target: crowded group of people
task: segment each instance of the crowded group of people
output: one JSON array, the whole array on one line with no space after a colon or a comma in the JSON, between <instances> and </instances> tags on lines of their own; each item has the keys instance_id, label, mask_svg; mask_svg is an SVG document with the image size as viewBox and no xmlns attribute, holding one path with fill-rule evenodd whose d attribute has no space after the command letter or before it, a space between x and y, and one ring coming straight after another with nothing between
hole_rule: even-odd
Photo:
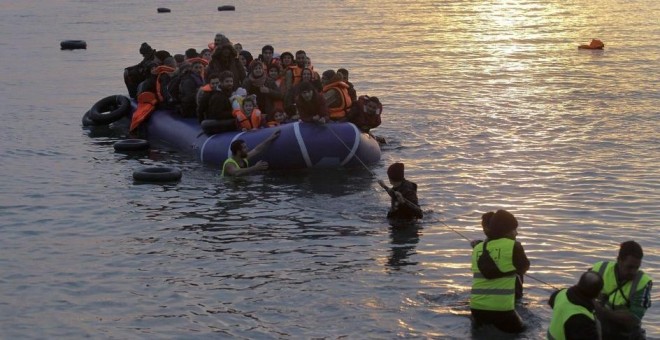
<instances>
[{"instance_id":1,"label":"crowded group of people","mask_svg":"<svg viewBox=\"0 0 660 340\"><path fill-rule=\"evenodd\" d=\"M357 94L346 69L327 70L318 75L305 51L275 53L274 46L264 45L256 58L239 44L234 44L223 34L218 33L208 47L199 52L193 48L173 56L167 51L157 51L144 42L139 49L144 59L138 64L125 69L124 78L130 97L137 98L144 92L154 94L158 106L175 110L183 117L196 117L207 134L229 131L246 131L298 121L320 124L346 121L354 123L361 131L367 132L380 125L382 105L377 97ZM553 292L548 301L553 311L547 334L547 339L645 339L641 321L651 304L652 279L640 269L643 256L642 248L635 240L621 243L616 261L599 262L582 274L575 286ZM516 217L505 209L483 214L481 223L486 239L473 241L471 268L473 278L469 305L475 326L491 325L506 333L519 333L525 330L525 323L515 309L516 304L523 296L523 280L531 265L521 243L516 240L518 224ZM424 217L418 202L416 183L405 179L403 162L389 166L387 173L391 187L379 180L392 199L387 217L394 220L414 220ZM230 147L233 156L226 159L222 169L222 176L238 176L265 169L268 165L261 161L250 165L249 159L261 153L280 133L276 129L269 137L251 151L242 140L235 140Z\"/></svg>"},{"instance_id":2,"label":"crowded group of people","mask_svg":"<svg viewBox=\"0 0 660 340\"><path fill-rule=\"evenodd\" d=\"M148 98L155 98L156 107L176 110L182 117L196 117L207 135L227 131L246 131L275 126L294 121L300 121L321 124L332 122L352 122L362 131L367 133L381 124L382 105L378 97L365 95L358 96L345 68L324 71L320 75L314 68L305 50L277 53L272 45L264 45L256 58L239 43L234 44L224 35L219 32L208 46L199 52L194 48L187 49L184 53L173 55L164 50L155 50L146 42L141 45L139 51L143 58L141 62L124 70L124 78L130 97L139 99L141 94L147 92L154 95Z\"/></svg>"},{"instance_id":3,"label":"crowded group of people","mask_svg":"<svg viewBox=\"0 0 660 340\"><path fill-rule=\"evenodd\" d=\"M640 244L632 240L621 243L616 261L602 261L596 263L582 274L577 284L569 288L554 291L547 301L553 311L546 335L549 340L574 340L595 339L616 340L645 339L645 331L641 326L643 317L651 304L652 279L640 269L644 252ZM481 225L486 239L471 241L472 251L471 269L473 278L469 305L475 328L490 325L506 333L522 333L526 328L525 323L514 307L522 299L524 278L530 267L530 262L521 243L516 240L518 221L514 215L504 209L482 214ZM393 226L405 225L400 220L410 221L423 217L418 201L416 184L404 178L404 163L397 162L391 165L387 172L391 188L380 179L379 183L391 197L391 207L386 217L395 220Z\"/></svg>"}]
</instances>

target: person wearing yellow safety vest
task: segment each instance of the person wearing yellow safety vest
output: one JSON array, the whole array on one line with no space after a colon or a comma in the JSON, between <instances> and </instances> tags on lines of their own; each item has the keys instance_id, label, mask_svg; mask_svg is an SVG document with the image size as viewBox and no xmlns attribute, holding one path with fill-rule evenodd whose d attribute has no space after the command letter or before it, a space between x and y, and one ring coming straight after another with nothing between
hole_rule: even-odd
<instances>
[{"instance_id":1,"label":"person wearing yellow safety vest","mask_svg":"<svg viewBox=\"0 0 660 340\"><path fill-rule=\"evenodd\" d=\"M651 293L652 281L650 277L639 269L642 263L643 253L642 247L636 242L631 240L621 243L616 263L605 261L596 263L591 269L602 276L604 283L601 296L596 304L596 315L602 326L604 340L613 339L645 339L645 331L641 326L641 321L646 311L651 305Z\"/></svg>"},{"instance_id":2,"label":"person wearing yellow safety vest","mask_svg":"<svg viewBox=\"0 0 660 340\"><path fill-rule=\"evenodd\" d=\"M239 139L232 142L230 148L232 155L223 164L221 176L223 177L230 176L241 176L268 169L268 163L262 160L259 161L252 166L249 166L249 159L250 159L259 155L269 147L272 141L279 137L281 130L278 128L267 138L251 150L249 152L245 141Z\"/></svg>"},{"instance_id":3,"label":"person wearing yellow safety vest","mask_svg":"<svg viewBox=\"0 0 660 340\"><path fill-rule=\"evenodd\" d=\"M470 299L470 307L475 327L491 324L503 332L512 333L518 333L524 330L525 326L515 309L516 287L516 282L529 268L530 264L521 243L516 241L518 222L514 215L505 210L499 210L494 213L487 213L482 216L482 224L488 225L484 229L488 238L483 242L474 242L474 248L472 254L472 266L473 280Z\"/></svg>"},{"instance_id":4,"label":"person wearing yellow safety vest","mask_svg":"<svg viewBox=\"0 0 660 340\"><path fill-rule=\"evenodd\" d=\"M551 321L547 333L548 340L574 340L599 339L599 328L594 315L594 301L598 296L603 286L603 281L599 274L592 271L587 271L581 275L578 284L566 289L557 290L551 296L548 303L553 309Z\"/></svg>"}]
</instances>

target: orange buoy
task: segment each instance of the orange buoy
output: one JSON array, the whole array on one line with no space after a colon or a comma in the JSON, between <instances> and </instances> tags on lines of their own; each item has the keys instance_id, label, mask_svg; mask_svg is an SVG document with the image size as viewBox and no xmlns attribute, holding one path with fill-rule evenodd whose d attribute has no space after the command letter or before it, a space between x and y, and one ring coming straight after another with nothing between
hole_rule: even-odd
<instances>
[{"instance_id":1,"label":"orange buoy","mask_svg":"<svg viewBox=\"0 0 660 340\"><path fill-rule=\"evenodd\" d=\"M601 49L601 51L604 47L604 44L601 40L597 39L592 39L592 40L589 45L584 44L577 47L580 49Z\"/></svg>"}]
</instances>

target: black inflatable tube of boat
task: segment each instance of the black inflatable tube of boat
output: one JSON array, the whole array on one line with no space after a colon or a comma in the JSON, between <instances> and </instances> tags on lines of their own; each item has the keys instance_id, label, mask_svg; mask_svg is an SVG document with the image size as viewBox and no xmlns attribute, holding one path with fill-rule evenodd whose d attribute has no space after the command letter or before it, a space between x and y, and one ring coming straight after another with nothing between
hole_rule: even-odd
<instances>
[{"instance_id":1,"label":"black inflatable tube of boat","mask_svg":"<svg viewBox=\"0 0 660 340\"><path fill-rule=\"evenodd\" d=\"M126 140L121 140L114 143L113 146L116 151L140 151L149 149L150 144L147 140L141 139L124 139Z\"/></svg>"},{"instance_id":2,"label":"black inflatable tube of boat","mask_svg":"<svg viewBox=\"0 0 660 340\"><path fill-rule=\"evenodd\" d=\"M178 181L182 178L182 173L179 169L172 167L143 167L133 172L133 176L134 180L142 182L169 182Z\"/></svg>"},{"instance_id":3,"label":"black inflatable tube of boat","mask_svg":"<svg viewBox=\"0 0 660 340\"><path fill-rule=\"evenodd\" d=\"M61 41L60 46L61 46L61 50L69 50L82 49L86 49L87 47L87 43L83 40L63 40L65 41Z\"/></svg>"},{"instance_id":4,"label":"black inflatable tube of boat","mask_svg":"<svg viewBox=\"0 0 660 340\"><path fill-rule=\"evenodd\" d=\"M130 103L130 99L122 95L111 95L100 100L91 107L89 117L91 120L98 124L109 124L118 120L127 115L131 107Z\"/></svg>"},{"instance_id":5,"label":"black inflatable tube of boat","mask_svg":"<svg viewBox=\"0 0 660 340\"><path fill-rule=\"evenodd\" d=\"M223 5L225 6L220 6L218 7L218 11L235 11L235 6L231 5Z\"/></svg>"},{"instance_id":6,"label":"black inflatable tube of boat","mask_svg":"<svg viewBox=\"0 0 660 340\"><path fill-rule=\"evenodd\" d=\"M157 12L160 13L169 13L172 11L168 8L160 7L161 8L157 8Z\"/></svg>"}]
</instances>

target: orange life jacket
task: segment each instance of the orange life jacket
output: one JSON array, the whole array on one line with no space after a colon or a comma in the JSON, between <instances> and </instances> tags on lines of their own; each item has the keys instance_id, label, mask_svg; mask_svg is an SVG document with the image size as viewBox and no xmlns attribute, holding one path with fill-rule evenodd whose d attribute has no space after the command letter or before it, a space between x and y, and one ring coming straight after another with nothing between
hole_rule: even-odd
<instances>
[{"instance_id":1,"label":"orange life jacket","mask_svg":"<svg viewBox=\"0 0 660 340\"><path fill-rule=\"evenodd\" d=\"M302 72L303 68L301 68L296 65L294 65L287 67L289 68L287 69L292 71L292 86L294 86L301 82L302 78Z\"/></svg>"},{"instance_id":2,"label":"orange life jacket","mask_svg":"<svg viewBox=\"0 0 660 340\"><path fill-rule=\"evenodd\" d=\"M341 100L341 104L336 107L329 107L328 110L330 119L335 120L340 120L345 118L348 111L352 105L352 101L350 95L348 91L349 85L342 81L338 81L329 84L323 87L322 92L324 94L333 89L339 92Z\"/></svg>"},{"instance_id":3,"label":"orange life jacket","mask_svg":"<svg viewBox=\"0 0 660 340\"><path fill-rule=\"evenodd\" d=\"M241 129L251 130L255 129L259 129L261 126L261 112L255 108L251 113L249 118L245 115L241 109L237 109L233 110L232 114L237 120L238 124Z\"/></svg>"},{"instance_id":4,"label":"orange life jacket","mask_svg":"<svg viewBox=\"0 0 660 340\"><path fill-rule=\"evenodd\" d=\"M195 57L184 60L188 63L191 64L192 64L196 62L200 62L201 63L205 66L208 66L209 62L209 61L203 58L199 57Z\"/></svg>"},{"instance_id":5,"label":"orange life jacket","mask_svg":"<svg viewBox=\"0 0 660 340\"><path fill-rule=\"evenodd\" d=\"M156 67L156 91L157 97L159 102L164 102L164 99L162 95L161 88L160 78L162 74L169 73L171 73L175 71L175 69L171 67L163 65Z\"/></svg>"},{"instance_id":6,"label":"orange life jacket","mask_svg":"<svg viewBox=\"0 0 660 340\"><path fill-rule=\"evenodd\" d=\"M132 131L138 127L155 109L156 105L158 102L155 94L151 92L146 91L139 94L137 100L137 107L135 111L132 116L132 119L129 131Z\"/></svg>"}]
</instances>

